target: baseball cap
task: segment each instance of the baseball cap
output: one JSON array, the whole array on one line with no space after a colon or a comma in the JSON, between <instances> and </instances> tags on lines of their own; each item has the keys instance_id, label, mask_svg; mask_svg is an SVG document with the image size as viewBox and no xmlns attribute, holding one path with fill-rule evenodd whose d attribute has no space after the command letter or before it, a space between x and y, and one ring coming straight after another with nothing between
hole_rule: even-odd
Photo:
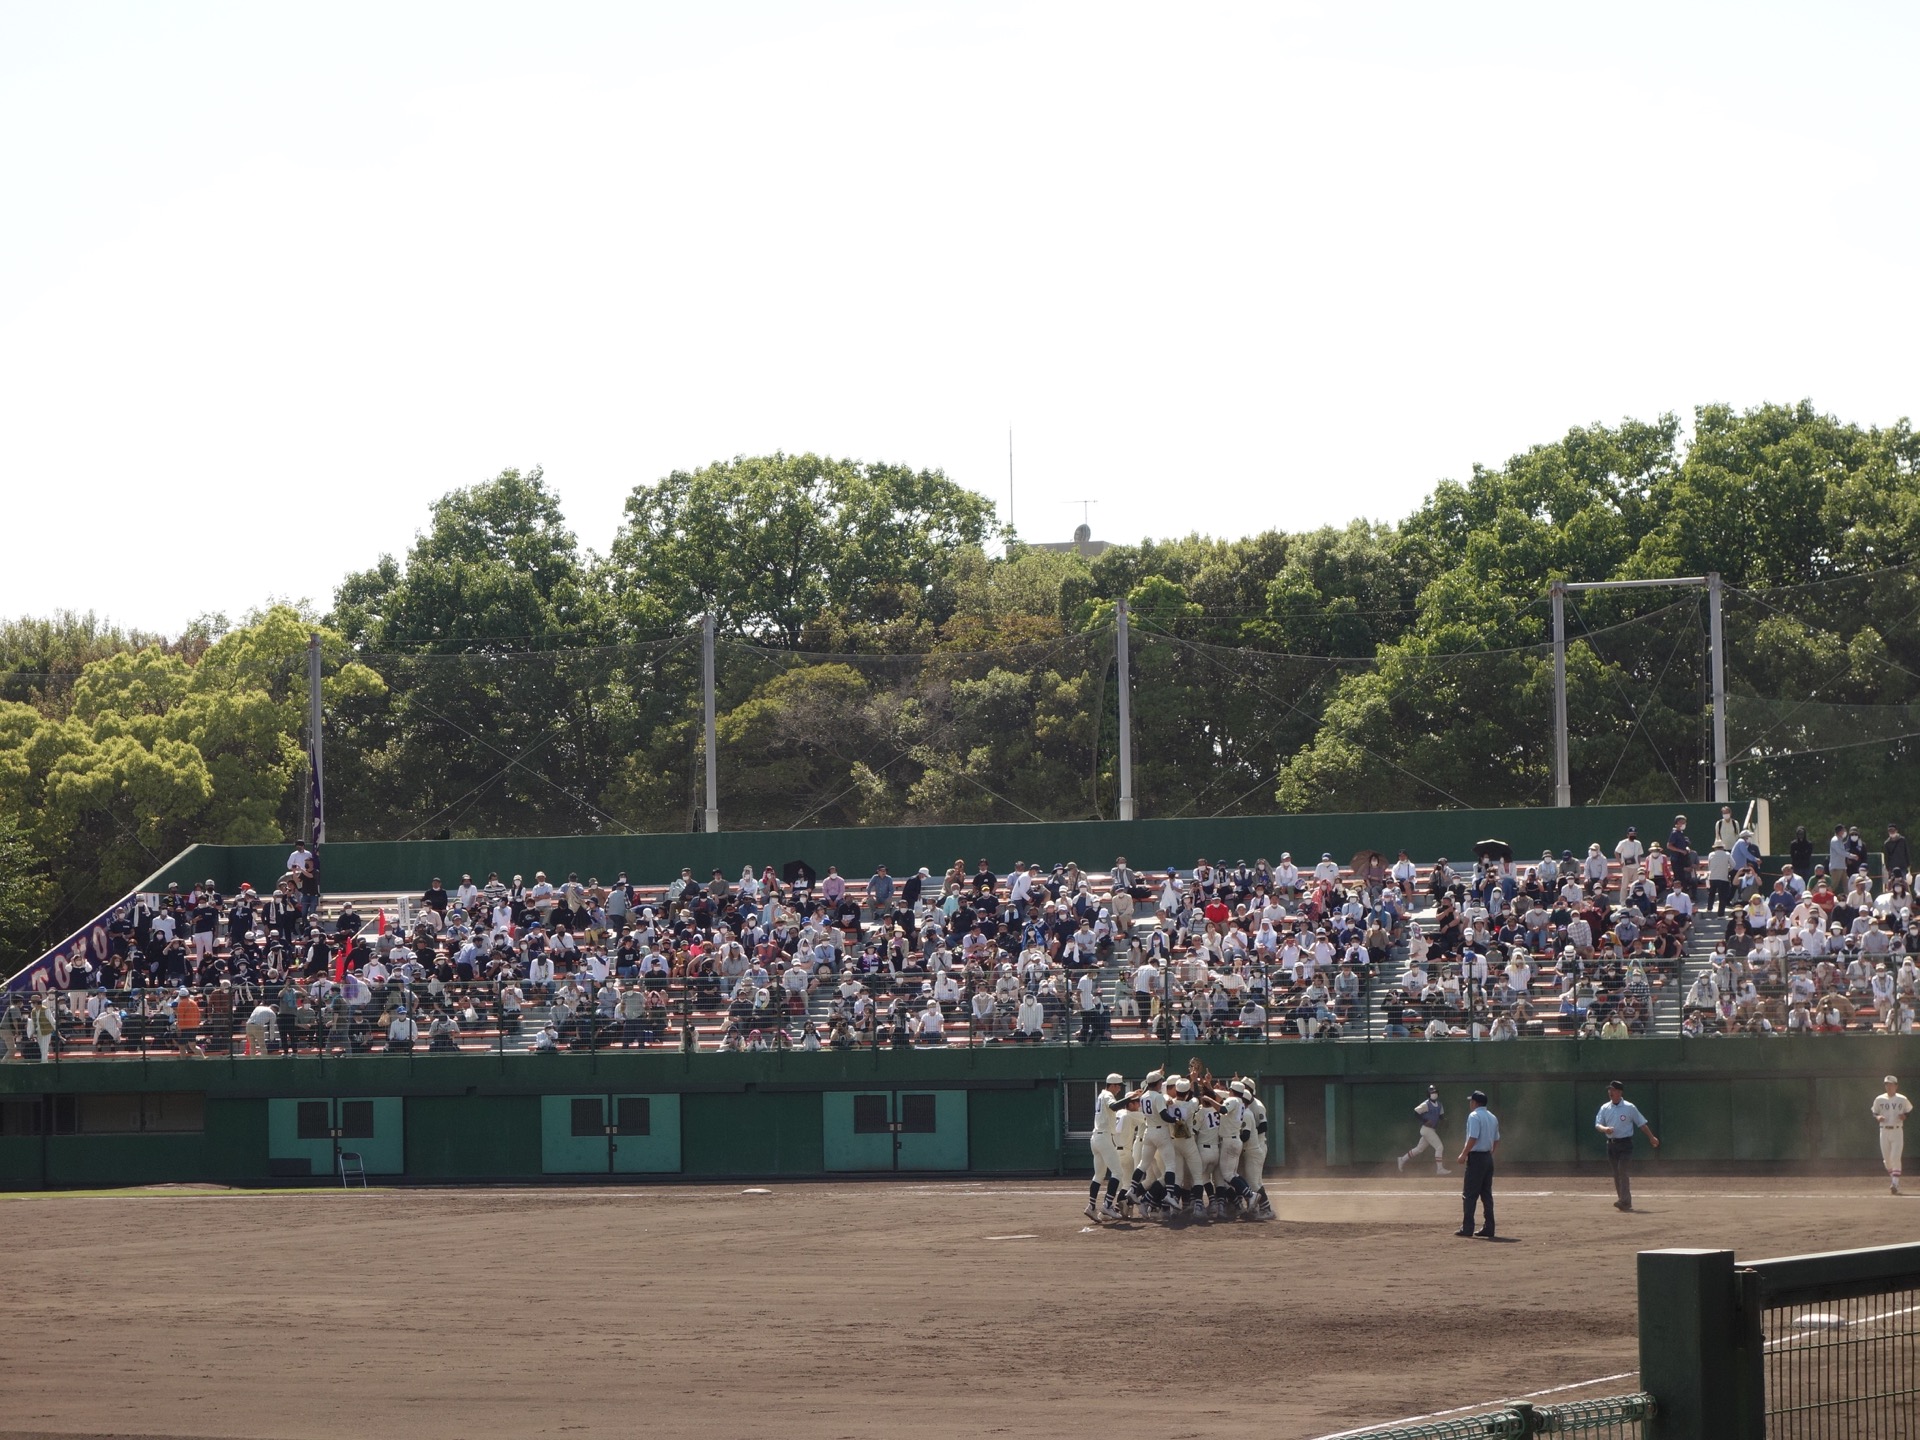
<instances>
[{"instance_id":1,"label":"baseball cap","mask_svg":"<svg viewBox=\"0 0 1920 1440\"><path fill-rule=\"evenodd\" d=\"M1162 1072L1158 1070L1154 1070L1149 1072L1145 1077L1143 1083L1149 1085L1159 1083L1164 1080L1164 1076Z\"/></svg>"},{"instance_id":2,"label":"baseball cap","mask_svg":"<svg viewBox=\"0 0 1920 1440\"><path fill-rule=\"evenodd\" d=\"M1888 1075L1883 1078L1883 1084L1898 1084L1897 1076Z\"/></svg>"},{"instance_id":3,"label":"baseball cap","mask_svg":"<svg viewBox=\"0 0 1920 1440\"><path fill-rule=\"evenodd\" d=\"M1107 1075L1105 1083L1109 1085L1118 1084L1125 1084L1124 1079L1118 1072Z\"/></svg>"},{"instance_id":4,"label":"baseball cap","mask_svg":"<svg viewBox=\"0 0 1920 1440\"><path fill-rule=\"evenodd\" d=\"M1428 1092L1431 1096L1437 1094L1437 1086L1431 1084L1428 1088Z\"/></svg>"},{"instance_id":5,"label":"baseball cap","mask_svg":"<svg viewBox=\"0 0 1920 1440\"><path fill-rule=\"evenodd\" d=\"M1607 1084L1607 1089L1613 1089L1624 1090L1624 1085L1621 1081L1617 1080L1610 1080Z\"/></svg>"},{"instance_id":6,"label":"baseball cap","mask_svg":"<svg viewBox=\"0 0 1920 1440\"><path fill-rule=\"evenodd\" d=\"M1488 1098L1484 1092L1476 1089L1469 1094L1469 1100L1480 1104L1486 1104Z\"/></svg>"}]
</instances>

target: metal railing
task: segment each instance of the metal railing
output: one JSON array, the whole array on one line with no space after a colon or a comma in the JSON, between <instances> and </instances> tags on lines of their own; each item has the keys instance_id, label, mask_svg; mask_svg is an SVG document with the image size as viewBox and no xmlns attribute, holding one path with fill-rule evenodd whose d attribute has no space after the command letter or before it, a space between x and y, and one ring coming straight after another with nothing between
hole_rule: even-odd
<instances>
[{"instance_id":1,"label":"metal railing","mask_svg":"<svg viewBox=\"0 0 1920 1440\"><path fill-rule=\"evenodd\" d=\"M1737 1263L1731 1250L1647 1250L1638 1256L1641 1383L1660 1397L1661 1412L1651 1440L1897 1440L1920 1435L1920 1245L1901 1245Z\"/></svg>"},{"instance_id":2,"label":"metal railing","mask_svg":"<svg viewBox=\"0 0 1920 1440\"><path fill-rule=\"evenodd\" d=\"M1324 1440L1526 1440L1535 1435L1578 1434L1600 1437L1604 1440L1642 1440L1644 1424L1658 1413L1654 1398L1646 1393L1537 1406L1516 1402L1478 1414L1341 1432Z\"/></svg>"},{"instance_id":3,"label":"metal railing","mask_svg":"<svg viewBox=\"0 0 1920 1440\"><path fill-rule=\"evenodd\" d=\"M1749 1351L1758 1351L1763 1377L1765 1435L1790 1440L1826 1440L1830 1437L1910 1437L1920 1435L1920 1246L1901 1246L1759 1261L1742 1271L1758 1294L1757 1337L1750 1336Z\"/></svg>"}]
</instances>

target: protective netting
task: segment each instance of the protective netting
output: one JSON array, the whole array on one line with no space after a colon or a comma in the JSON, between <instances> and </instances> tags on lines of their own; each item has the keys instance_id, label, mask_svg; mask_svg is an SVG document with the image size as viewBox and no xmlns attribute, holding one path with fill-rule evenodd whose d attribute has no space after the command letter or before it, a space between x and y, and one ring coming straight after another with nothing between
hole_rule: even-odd
<instances>
[{"instance_id":1,"label":"protective netting","mask_svg":"<svg viewBox=\"0 0 1920 1440\"><path fill-rule=\"evenodd\" d=\"M642 644L540 651L437 653L366 653L356 656L382 683L367 692L341 695L328 704L325 723L329 832L335 837L394 839L489 833L558 834L692 829L696 807L702 695L698 636Z\"/></svg>"},{"instance_id":2,"label":"protective netting","mask_svg":"<svg viewBox=\"0 0 1920 1440\"><path fill-rule=\"evenodd\" d=\"M799 652L725 640L716 647L716 694L720 806L727 829L910 823L937 824L1093 818L1114 813L1114 633L1098 630L998 648L885 654Z\"/></svg>"}]
</instances>

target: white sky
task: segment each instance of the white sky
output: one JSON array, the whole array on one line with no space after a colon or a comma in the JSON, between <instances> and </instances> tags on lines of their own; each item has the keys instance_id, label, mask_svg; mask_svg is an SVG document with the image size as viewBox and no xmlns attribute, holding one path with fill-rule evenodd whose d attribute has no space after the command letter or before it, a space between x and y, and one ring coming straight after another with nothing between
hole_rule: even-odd
<instances>
[{"instance_id":1,"label":"white sky","mask_svg":"<svg viewBox=\"0 0 1920 1440\"><path fill-rule=\"evenodd\" d=\"M1015 430L1019 529L1031 538L1065 537L1091 495L1095 533L1117 539L1401 517L1433 484L1585 422L1804 397L1862 424L1910 414L1916 370L1915 8L1906 5L1166 4L131 4L0 1L0 446L13 539L0 573L0 614L80 608L153 629L283 596L327 602L339 577L409 543L434 497L510 466L544 465L585 542L604 551L631 486L727 456L786 448L936 467L1005 503L1007 428Z\"/></svg>"}]
</instances>

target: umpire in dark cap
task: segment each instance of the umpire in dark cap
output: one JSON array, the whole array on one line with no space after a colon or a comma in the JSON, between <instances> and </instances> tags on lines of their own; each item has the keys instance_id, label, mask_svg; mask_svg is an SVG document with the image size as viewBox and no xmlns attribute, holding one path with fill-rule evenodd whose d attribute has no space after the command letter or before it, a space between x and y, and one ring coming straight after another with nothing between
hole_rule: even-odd
<instances>
[{"instance_id":1,"label":"umpire in dark cap","mask_svg":"<svg viewBox=\"0 0 1920 1440\"><path fill-rule=\"evenodd\" d=\"M1494 1157L1500 1140L1498 1120L1488 1106L1488 1096L1477 1088L1469 1094L1471 1108L1467 1118L1465 1137L1459 1159L1463 1167L1463 1222L1456 1234L1464 1238L1473 1238L1476 1201L1484 1208L1484 1225L1477 1233L1481 1238L1496 1239L1493 1193Z\"/></svg>"}]
</instances>

